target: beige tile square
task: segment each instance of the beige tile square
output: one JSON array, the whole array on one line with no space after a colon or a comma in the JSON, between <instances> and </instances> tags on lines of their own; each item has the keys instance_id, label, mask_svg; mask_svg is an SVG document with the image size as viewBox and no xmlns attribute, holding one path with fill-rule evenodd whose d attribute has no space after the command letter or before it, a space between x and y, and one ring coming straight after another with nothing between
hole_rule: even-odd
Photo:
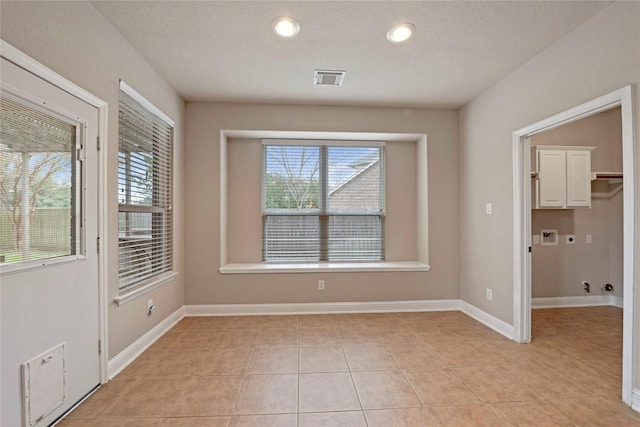
<instances>
[{"instance_id":1,"label":"beige tile square","mask_svg":"<svg viewBox=\"0 0 640 427\"><path fill-rule=\"evenodd\" d=\"M260 347L265 346L298 346L298 332L297 328L269 328L261 331L258 335L256 341L256 346Z\"/></svg>"},{"instance_id":2,"label":"beige tile square","mask_svg":"<svg viewBox=\"0 0 640 427\"><path fill-rule=\"evenodd\" d=\"M263 328L298 328L299 324L299 315L267 315L264 320Z\"/></svg>"},{"instance_id":3,"label":"beige tile square","mask_svg":"<svg viewBox=\"0 0 640 427\"><path fill-rule=\"evenodd\" d=\"M214 349L207 352L202 362L201 369L199 375L241 375L245 373L251 359L254 350L248 348L220 348Z\"/></svg>"},{"instance_id":4,"label":"beige tile square","mask_svg":"<svg viewBox=\"0 0 640 427\"><path fill-rule=\"evenodd\" d=\"M104 417L156 417L160 418L164 416L180 394L191 384L192 380L189 378L140 378L128 388L126 393L122 394L103 414Z\"/></svg>"},{"instance_id":5,"label":"beige tile square","mask_svg":"<svg viewBox=\"0 0 640 427\"><path fill-rule=\"evenodd\" d=\"M405 408L403 409L397 409L375 410L365 411L365 416L368 427L436 427L436 425L426 408Z\"/></svg>"},{"instance_id":6,"label":"beige tile square","mask_svg":"<svg viewBox=\"0 0 640 427\"><path fill-rule=\"evenodd\" d=\"M363 414L360 410L356 412L336 412L314 413L305 413L299 415L299 427L367 427L367 425Z\"/></svg>"},{"instance_id":7,"label":"beige tile square","mask_svg":"<svg viewBox=\"0 0 640 427\"><path fill-rule=\"evenodd\" d=\"M288 373L298 373L298 347L258 347L254 349L247 373L250 374Z\"/></svg>"},{"instance_id":8,"label":"beige tile square","mask_svg":"<svg viewBox=\"0 0 640 427\"><path fill-rule=\"evenodd\" d=\"M230 417L226 416L227 417L187 417L165 418L159 425L159 427L227 427L229 423Z\"/></svg>"},{"instance_id":9,"label":"beige tile square","mask_svg":"<svg viewBox=\"0 0 640 427\"><path fill-rule=\"evenodd\" d=\"M589 397L587 398L558 399L548 402L562 414L577 425L605 427L616 426L616 427L639 426L638 421L627 415L621 410L610 404L605 398L599 397Z\"/></svg>"},{"instance_id":10,"label":"beige tile square","mask_svg":"<svg viewBox=\"0 0 640 427\"><path fill-rule=\"evenodd\" d=\"M228 329L263 329L265 321L267 316L257 315L250 315L248 316L232 316L228 317Z\"/></svg>"},{"instance_id":11,"label":"beige tile square","mask_svg":"<svg viewBox=\"0 0 640 427\"><path fill-rule=\"evenodd\" d=\"M346 361L343 350L341 346L301 346L299 349L299 373L327 372L340 372L349 370Z\"/></svg>"},{"instance_id":12,"label":"beige tile square","mask_svg":"<svg viewBox=\"0 0 640 427\"><path fill-rule=\"evenodd\" d=\"M299 320L299 328L335 328L335 324L332 319L332 315L318 315L311 314L307 315L300 315Z\"/></svg>"},{"instance_id":13,"label":"beige tile square","mask_svg":"<svg viewBox=\"0 0 640 427\"><path fill-rule=\"evenodd\" d=\"M60 427L138 427L158 427L163 419L159 418L130 418L126 419L120 418L95 418L91 419L67 419L63 420L55 426Z\"/></svg>"},{"instance_id":14,"label":"beige tile square","mask_svg":"<svg viewBox=\"0 0 640 427\"><path fill-rule=\"evenodd\" d=\"M459 377L449 369L441 370L419 370L403 371L406 377L413 388L422 401L426 406L433 405L454 405L478 403L480 402L477 396L471 392Z\"/></svg>"},{"instance_id":15,"label":"beige tile square","mask_svg":"<svg viewBox=\"0 0 640 427\"><path fill-rule=\"evenodd\" d=\"M349 368L352 371L390 370L399 369L392 358L383 346L371 345L343 345L344 352L346 357Z\"/></svg>"},{"instance_id":16,"label":"beige tile square","mask_svg":"<svg viewBox=\"0 0 640 427\"><path fill-rule=\"evenodd\" d=\"M216 331L196 329L191 329L186 331L185 331L177 338L173 340L167 347L168 350L177 351L203 351L215 346L223 334L223 331Z\"/></svg>"},{"instance_id":17,"label":"beige tile square","mask_svg":"<svg viewBox=\"0 0 640 427\"><path fill-rule=\"evenodd\" d=\"M410 345L415 343L418 337L418 335L412 330L408 328L397 328L389 329L378 327L376 329L380 342L385 345Z\"/></svg>"},{"instance_id":18,"label":"beige tile square","mask_svg":"<svg viewBox=\"0 0 640 427\"><path fill-rule=\"evenodd\" d=\"M386 349L398 367L404 370L435 369L443 369L447 367L434 353L430 351L424 346L388 346Z\"/></svg>"},{"instance_id":19,"label":"beige tile square","mask_svg":"<svg viewBox=\"0 0 640 427\"><path fill-rule=\"evenodd\" d=\"M453 342L451 343L441 343L432 347L432 351L449 367L489 366L496 364L492 361L479 354L475 347L470 342Z\"/></svg>"},{"instance_id":20,"label":"beige tile square","mask_svg":"<svg viewBox=\"0 0 640 427\"><path fill-rule=\"evenodd\" d=\"M381 340L376 331L372 328L354 329L356 328L345 328L343 329L339 328L337 329L341 344L347 344L345 345L362 344L377 345L381 344Z\"/></svg>"},{"instance_id":21,"label":"beige tile square","mask_svg":"<svg viewBox=\"0 0 640 427\"><path fill-rule=\"evenodd\" d=\"M298 423L298 414L276 414L274 415L250 415L236 416L232 417L228 427L297 427Z\"/></svg>"},{"instance_id":22,"label":"beige tile square","mask_svg":"<svg viewBox=\"0 0 640 427\"><path fill-rule=\"evenodd\" d=\"M572 422L553 407L553 406L541 401L532 401L528 402L514 402L493 404L489 405L493 412L498 416L509 426L535 427L542 426L555 426L560 427L564 426L571 427L575 425Z\"/></svg>"},{"instance_id":23,"label":"beige tile square","mask_svg":"<svg viewBox=\"0 0 640 427\"><path fill-rule=\"evenodd\" d=\"M80 418L93 418L101 416L119 397L127 392L136 379L118 378L104 385L67 416L67 419Z\"/></svg>"},{"instance_id":24,"label":"beige tile square","mask_svg":"<svg viewBox=\"0 0 640 427\"><path fill-rule=\"evenodd\" d=\"M298 411L298 374L280 374L278 375L246 375L244 383L235 410L235 415L254 414L295 413Z\"/></svg>"},{"instance_id":25,"label":"beige tile square","mask_svg":"<svg viewBox=\"0 0 640 427\"><path fill-rule=\"evenodd\" d=\"M363 409L383 409L417 407L421 407L422 404L400 371L378 371L376 372L352 372L352 377Z\"/></svg>"},{"instance_id":26,"label":"beige tile square","mask_svg":"<svg viewBox=\"0 0 640 427\"><path fill-rule=\"evenodd\" d=\"M324 412L337 411L360 410L361 408L350 374L346 372L342 373L321 373L299 374L299 412Z\"/></svg>"},{"instance_id":27,"label":"beige tile square","mask_svg":"<svg viewBox=\"0 0 640 427\"><path fill-rule=\"evenodd\" d=\"M541 399L545 400L549 399L579 397L587 396L587 392L561 374L536 361L530 361L516 365L512 365L505 367L507 372L521 383L532 393Z\"/></svg>"},{"instance_id":28,"label":"beige tile square","mask_svg":"<svg viewBox=\"0 0 640 427\"><path fill-rule=\"evenodd\" d=\"M217 347L224 348L239 348L254 347L255 345L259 330L257 329L228 329L215 344Z\"/></svg>"},{"instance_id":29,"label":"beige tile square","mask_svg":"<svg viewBox=\"0 0 640 427\"><path fill-rule=\"evenodd\" d=\"M460 405L458 406L441 406L429 407L429 411L439 426L444 427L496 427L505 425L491 410L488 406L482 405Z\"/></svg>"},{"instance_id":30,"label":"beige tile square","mask_svg":"<svg viewBox=\"0 0 640 427\"><path fill-rule=\"evenodd\" d=\"M299 345L304 346L325 346L340 345L341 341L337 331L332 328L311 328L301 327L299 330Z\"/></svg>"},{"instance_id":31,"label":"beige tile square","mask_svg":"<svg viewBox=\"0 0 640 427\"><path fill-rule=\"evenodd\" d=\"M527 391L525 387L509 374L505 372L504 368L498 367L472 367L470 368L454 368L453 372L460 377L469 389L485 403L524 401L534 400L535 396Z\"/></svg>"},{"instance_id":32,"label":"beige tile square","mask_svg":"<svg viewBox=\"0 0 640 427\"><path fill-rule=\"evenodd\" d=\"M229 415L231 414L239 394L243 379L242 376L207 376L205 377L195 377L184 390L179 393L177 398L166 414L170 416L200 416Z\"/></svg>"}]
</instances>

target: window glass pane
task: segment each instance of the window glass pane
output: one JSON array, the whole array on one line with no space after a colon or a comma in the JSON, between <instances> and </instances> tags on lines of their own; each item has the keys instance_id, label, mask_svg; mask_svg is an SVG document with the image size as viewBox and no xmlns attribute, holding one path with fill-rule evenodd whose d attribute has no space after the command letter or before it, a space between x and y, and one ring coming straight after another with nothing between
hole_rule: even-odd
<instances>
[{"instance_id":1,"label":"window glass pane","mask_svg":"<svg viewBox=\"0 0 640 427\"><path fill-rule=\"evenodd\" d=\"M379 261L383 259L382 219L378 216L329 216L329 250L328 261Z\"/></svg>"},{"instance_id":2,"label":"window glass pane","mask_svg":"<svg viewBox=\"0 0 640 427\"><path fill-rule=\"evenodd\" d=\"M379 261L384 259L383 217L384 213L384 148L349 144L341 145L322 144L318 141L318 145L272 145L264 144L263 206L263 261Z\"/></svg>"},{"instance_id":3,"label":"window glass pane","mask_svg":"<svg viewBox=\"0 0 640 427\"><path fill-rule=\"evenodd\" d=\"M0 263L15 263L77 254L80 250L80 237L75 224L80 222L76 214L77 189L80 188L75 156L76 148L76 126L29 105L24 101L19 101L2 93L0 100Z\"/></svg>"},{"instance_id":4,"label":"window glass pane","mask_svg":"<svg viewBox=\"0 0 640 427\"><path fill-rule=\"evenodd\" d=\"M320 164L320 146L265 146L265 173L263 182L264 206L266 212L318 211L320 205L320 176L319 172Z\"/></svg>"},{"instance_id":5,"label":"window glass pane","mask_svg":"<svg viewBox=\"0 0 640 427\"><path fill-rule=\"evenodd\" d=\"M263 261L303 261L314 262L320 260L320 224L319 217L315 216L286 216L270 216L266 217L264 222L263 255Z\"/></svg>"},{"instance_id":6,"label":"window glass pane","mask_svg":"<svg viewBox=\"0 0 640 427\"><path fill-rule=\"evenodd\" d=\"M328 147L328 165L327 169L328 179L328 212L333 213L381 213L383 208L383 184L381 162L381 148L357 147Z\"/></svg>"}]
</instances>

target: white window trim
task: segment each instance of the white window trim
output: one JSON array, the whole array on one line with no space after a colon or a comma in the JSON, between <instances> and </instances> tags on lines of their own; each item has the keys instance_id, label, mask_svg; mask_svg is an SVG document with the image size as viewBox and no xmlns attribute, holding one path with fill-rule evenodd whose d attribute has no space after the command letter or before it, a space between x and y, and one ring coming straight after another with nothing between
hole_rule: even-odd
<instances>
[{"instance_id":1,"label":"white window trim","mask_svg":"<svg viewBox=\"0 0 640 427\"><path fill-rule=\"evenodd\" d=\"M430 271L430 266L419 262L343 262L335 263L328 262L324 263L257 263L227 264L219 268L219 272L223 274L244 274L267 273L297 273L342 272L419 272Z\"/></svg>"},{"instance_id":2,"label":"white window trim","mask_svg":"<svg viewBox=\"0 0 640 427\"><path fill-rule=\"evenodd\" d=\"M141 285L136 286L132 289L126 289L113 299L119 307L120 306L133 300L163 285L173 281L178 276L178 272L171 271L169 272L165 272L153 277L149 281L145 282Z\"/></svg>"},{"instance_id":3,"label":"white window trim","mask_svg":"<svg viewBox=\"0 0 640 427\"><path fill-rule=\"evenodd\" d=\"M223 129L220 133L220 262L219 273L224 274L274 273L350 272L393 271L429 271L428 230L428 181L427 134L387 133L288 131L232 130ZM272 139L303 140L344 141L384 141L388 144L395 142L415 142L417 149L417 190L416 199L418 220L416 224L417 242L417 259L400 262L350 263L303 263L299 264L237 263L228 263L227 255L228 165L228 143L231 138L244 139Z\"/></svg>"}]
</instances>

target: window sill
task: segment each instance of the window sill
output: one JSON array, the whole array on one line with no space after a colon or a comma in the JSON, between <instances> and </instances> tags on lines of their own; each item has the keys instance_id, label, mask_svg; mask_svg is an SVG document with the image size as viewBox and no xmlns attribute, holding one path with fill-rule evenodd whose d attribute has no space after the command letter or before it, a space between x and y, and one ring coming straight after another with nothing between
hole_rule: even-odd
<instances>
[{"instance_id":1,"label":"window sill","mask_svg":"<svg viewBox=\"0 0 640 427\"><path fill-rule=\"evenodd\" d=\"M131 290L126 290L113 299L119 307L120 306L133 300L140 296L149 292L154 289L159 287L172 281L178 276L178 272L167 272L153 278L148 282Z\"/></svg>"},{"instance_id":2,"label":"window sill","mask_svg":"<svg viewBox=\"0 0 640 427\"><path fill-rule=\"evenodd\" d=\"M314 263L292 264L251 263L235 264L227 264L219 268L220 274L248 274L271 273L302 273L335 272L424 272L430 270L430 266L426 264L418 262L371 262L369 263Z\"/></svg>"}]
</instances>

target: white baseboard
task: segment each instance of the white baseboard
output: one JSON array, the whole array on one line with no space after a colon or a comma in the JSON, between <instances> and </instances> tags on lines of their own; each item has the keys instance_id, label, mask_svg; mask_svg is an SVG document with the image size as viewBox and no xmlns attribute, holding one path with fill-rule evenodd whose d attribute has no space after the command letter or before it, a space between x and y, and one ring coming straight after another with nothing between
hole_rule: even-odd
<instances>
[{"instance_id":1,"label":"white baseboard","mask_svg":"<svg viewBox=\"0 0 640 427\"><path fill-rule=\"evenodd\" d=\"M558 297L532 298L531 306L533 309L552 308L575 307L602 306L611 306L622 307L623 299L612 295L601 295L599 296L582 296Z\"/></svg>"},{"instance_id":2,"label":"white baseboard","mask_svg":"<svg viewBox=\"0 0 640 427\"><path fill-rule=\"evenodd\" d=\"M184 316L185 310L183 306L171 314L119 353L108 362L108 377L110 381L113 378L131 363L165 333L178 323Z\"/></svg>"},{"instance_id":3,"label":"white baseboard","mask_svg":"<svg viewBox=\"0 0 640 427\"><path fill-rule=\"evenodd\" d=\"M635 411L640 412L640 389L636 388L632 391L632 399L631 406Z\"/></svg>"},{"instance_id":4,"label":"white baseboard","mask_svg":"<svg viewBox=\"0 0 640 427\"><path fill-rule=\"evenodd\" d=\"M620 308L624 308L624 302L623 298L614 296L615 295L610 295L609 298L609 305L614 306Z\"/></svg>"},{"instance_id":5,"label":"white baseboard","mask_svg":"<svg viewBox=\"0 0 640 427\"><path fill-rule=\"evenodd\" d=\"M460 309L460 300L455 299L451 300L424 300L402 301L358 302L299 303L279 304L224 304L202 305L185 305L185 316L209 316L283 314L324 314L347 313L369 313L402 312L443 311L452 311Z\"/></svg>"},{"instance_id":6,"label":"white baseboard","mask_svg":"<svg viewBox=\"0 0 640 427\"><path fill-rule=\"evenodd\" d=\"M467 315L482 323L488 327L501 334L509 339L513 340L514 334L513 325L503 321L476 307L464 301L461 301L460 306L460 310Z\"/></svg>"}]
</instances>

